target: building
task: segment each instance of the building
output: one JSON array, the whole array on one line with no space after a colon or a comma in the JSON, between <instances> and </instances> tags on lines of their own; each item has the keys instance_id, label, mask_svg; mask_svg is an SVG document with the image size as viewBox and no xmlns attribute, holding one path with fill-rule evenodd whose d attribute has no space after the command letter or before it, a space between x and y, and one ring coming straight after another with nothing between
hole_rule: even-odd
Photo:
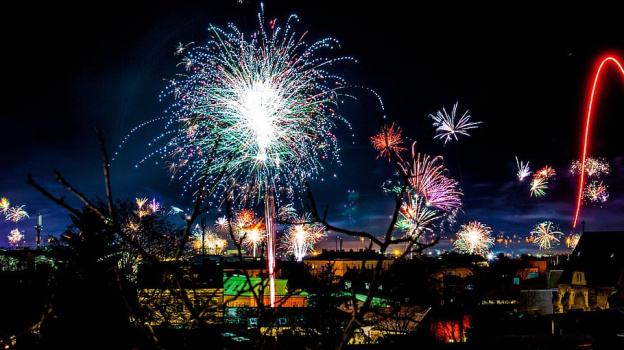
<instances>
[{"instance_id":1,"label":"building","mask_svg":"<svg viewBox=\"0 0 624 350\"><path fill-rule=\"evenodd\" d=\"M586 311L592 311L603 310L623 305L624 295L624 231L606 231L604 232L583 232L575 248L570 256L570 260L562 272L558 282L558 291L557 296L553 302L553 309L555 313L565 313L573 310Z\"/></svg>"},{"instance_id":2,"label":"building","mask_svg":"<svg viewBox=\"0 0 624 350\"><path fill-rule=\"evenodd\" d=\"M242 307L257 307L260 299L262 299L264 305L270 305L270 296L268 284L268 278L248 277L240 275L229 276L224 274L223 279L223 293L224 297L223 301L225 308ZM288 280L282 279L275 279L275 305L278 307L306 307L308 294L302 290L289 290L288 285Z\"/></svg>"},{"instance_id":3,"label":"building","mask_svg":"<svg viewBox=\"0 0 624 350\"><path fill-rule=\"evenodd\" d=\"M337 251L331 250L323 250L321 254L304 259L304 264L312 274L318 274L327 270L331 265L335 277L339 278L343 276L350 270L360 270L361 268L372 270L376 268L378 263L381 261L383 271L387 271L396 260L392 258L385 257L374 250L368 250L362 249L355 251L351 249L350 251L341 250Z\"/></svg>"}]
</instances>

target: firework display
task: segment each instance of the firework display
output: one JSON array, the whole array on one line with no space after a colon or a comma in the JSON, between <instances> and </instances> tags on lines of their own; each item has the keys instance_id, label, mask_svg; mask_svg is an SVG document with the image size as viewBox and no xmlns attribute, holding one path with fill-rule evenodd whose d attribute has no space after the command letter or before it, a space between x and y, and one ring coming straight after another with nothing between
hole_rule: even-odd
<instances>
[{"instance_id":1,"label":"firework display","mask_svg":"<svg viewBox=\"0 0 624 350\"><path fill-rule=\"evenodd\" d=\"M444 160L442 156L431 157L425 154L416 153L416 143L412 143L412 159L405 162L398 153L406 149L399 146L402 142L400 129L393 124L390 126L384 126L380 133L370 138L372 145L379 153L377 158L384 157L395 163L407 184L406 189L401 183L397 184L391 181L384 185L384 191L403 196L398 218L395 227L402 231L404 237L408 237L415 242L422 242L425 238L424 233L431 231L435 222L441 219L451 223L462 205L461 195L463 195L456 180L448 177L448 169L444 167Z\"/></svg>"},{"instance_id":2,"label":"firework display","mask_svg":"<svg viewBox=\"0 0 624 350\"><path fill-rule=\"evenodd\" d=\"M288 253L292 253L297 261L302 261L306 254L314 250L314 245L323 238L327 237L327 231L325 227L317 222L313 222L311 214L307 213L306 214L293 218L291 223L285 232L282 238L282 244Z\"/></svg>"},{"instance_id":3,"label":"firework display","mask_svg":"<svg viewBox=\"0 0 624 350\"><path fill-rule=\"evenodd\" d=\"M545 191L548 187L548 180L552 178L556 175L556 170L552 167L547 165L539 170L534 172L532 179L530 183L530 190L531 196L543 196L547 193Z\"/></svg>"},{"instance_id":4,"label":"firework display","mask_svg":"<svg viewBox=\"0 0 624 350\"><path fill-rule=\"evenodd\" d=\"M584 172L588 178L599 178L604 175L609 175L611 172L611 167L608 161L603 157L588 157L585 161L585 165L579 160L575 160L571 162L570 167L570 173L574 175L579 175L581 171L585 171Z\"/></svg>"},{"instance_id":5,"label":"firework display","mask_svg":"<svg viewBox=\"0 0 624 350\"><path fill-rule=\"evenodd\" d=\"M458 135L470 136L468 130L476 128L482 123L480 121L474 122L470 120L471 118L467 110L457 121L456 117L458 102L453 105L452 113L449 115L444 108L436 113L435 115L429 113L429 117L434 120L433 126L436 127L436 134L433 139L443 139L445 144L453 139L457 141L458 139Z\"/></svg>"},{"instance_id":6,"label":"firework display","mask_svg":"<svg viewBox=\"0 0 624 350\"><path fill-rule=\"evenodd\" d=\"M298 37L291 25L299 18L293 14L282 29L275 20L266 21L262 12L257 15L261 26L255 33L245 34L232 23L225 29L210 25L210 39L204 45L180 45L175 53L184 56L180 65L185 70L171 81L161 96L162 101L170 97L174 102L166 109L167 118L166 131L157 137L152 144L165 144L142 159L139 164L153 157L159 157L168 162L173 179L185 179L185 191L192 189L195 183L205 175L227 174L222 181L223 194L229 192L232 186L245 193L239 198L264 197L268 187L298 188L303 180L313 178L323 169L322 159L339 161L337 139L333 132L337 120L350 127L349 123L337 113L338 103L344 95L339 92L347 86L342 79L325 69L341 60L354 61L353 57L329 57L325 55L338 46L337 40L329 37L307 45L304 35ZM242 187L236 184L251 184Z\"/></svg>"},{"instance_id":7,"label":"firework display","mask_svg":"<svg viewBox=\"0 0 624 350\"><path fill-rule=\"evenodd\" d=\"M419 242L423 242L427 231L432 231L433 224L439 217L439 211L432 207L427 206L425 198L414 194L410 194L400 207L399 217L397 220L396 227L404 231L406 236L416 238Z\"/></svg>"},{"instance_id":8,"label":"firework display","mask_svg":"<svg viewBox=\"0 0 624 350\"><path fill-rule=\"evenodd\" d=\"M572 233L566 237L565 242L567 247L571 249L574 249L578 243L579 240L581 235L577 233Z\"/></svg>"},{"instance_id":9,"label":"firework display","mask_svg":"<svg viewBox=\"0 0 624 350\"><path fill-rule=\"evenodd\" d=\"M448 171L444 166L444 158L441 156L432 157L425 154L415 154L413 149L413 155L411 163L401 166L406 174L411 174L408 178L410 187L414 190L416 195L423 196L426 201L427 205L443 211L448 212L461 207L461 193L457 181L448 176Z\"/></svg>"},{"instance_id":10,"label":"firework display","mask_svg":"<svg viewBox=\"0 0 624 350\"><path fill-rule=\"evenodd\" d=\"M15 246L19 245L19 243L23 241L25 237L23 234L19 229L16 228L12 230L8 236L9 243L13 246Z\"/></svg>"},{"instance_id":11,"label":"firework display","mask_svg":"<svg viewBox=\"0 0 624 350\"><path fill-rule=\"evenodd\" d=\"M384 125L381 132L375 136L371 137L371 141L373 146L379 153L376 158L385 157L390 161L393 155L397 156L400 152L407 149L399 145L403 144L403 140L401 136L402 132L400 128L393 123L389 127L388 125Z\"/></svg>"},{"instance_id":12,"label":"firework display","mask_svg":"<svg viewBox=\"0 0 624 350\"><path fill-rule=\"evenodd\" d=\"M25 218L29 218L29 214L24 210L25 205L17 206L11 206L9 199L3 196L0 200L0 214L3 214L5 216L5 220L15 223L16 227L12 230L8 236L9 242L12 246L16 246L26 238L22 233L17 226L17 223Z\"/></svg>"},{"instance_id":13,"label":"firework display","mask_svg":"<svg viewBox=\"0 0 624 350\"><path fill-rule=\"evenodd\" d=\"M197 225L191 231L193 242L193 246L196 251L200 251L204 254L221 255L226 249L228 244L226 239L222 238L212 231L211 230L205 231L201 226Z\"/></svg>"},{"instance_id":14,"label":"firework display","mask_svg":"<svg viewBox=\"0 0 624 350\"><path fill-rule=\"evenodd\" d=\"M489 253L491 248L494 244L494 239L491 234L492 230L490 227L477 221L471 221L470 223L460 225L460 229L456 234L456 239L453 243L453 248L461 253L481 255L485 257Z\"/></svg>"},{"instance_id":15,"label":"firework display","mask_svg":"<svg viewBox=\"0 0 624 350\"><path fill-rule=\"evenodd\" d=\"M547 193L545 191L548 187L548 183L547 178L540 176L534 176L530 184L530 192L532 196L543 196Z\"/></svg>"},{"instance_id":16,"label":"firework display","mask_svg":"<svg viewBox=\"0 0 624 350\"><path fill-rule=\"evenodd\" d=\"M554 168L550 166L546 165L544 167L539 170L535 172L534 176L536 176L548 179L554 177L556 174L556 172Z\"/></svg>"},{"instance_id":17,"label":"firework display","mask_svg":"<svg viewBox=\"0 0 624 350\"><path fill-rule=\"evenodd\" d=\"M206 177L220 183L212 195L222 199L236 191L239 204L264 201L266 209L267 251L269 261L273 261L274 217L269 212L274 203L266 203L283 191L290 194L306 180L314 179L323 169L322 161L335 161L339 164L337 138L333 131L338 120L350 128L349 123L337 113L339 102L348 95L340 93L346 86L343 79L327 69L341 61L356 61L350 56L333 57L329 55L339 44L335 38L325 38L308 44L305 35L298 35L291 25L299 20L297 15L291 14L284 27L279 26L276 19L265 20L263 7L258 14L259 28L253 33L244 33L231 22L226 29L209 25L210 38L204 45L179 44L174 53L183 57L179 65L184 70L172 80L160 97L174 101L167 110L165 131L154 139L154 144L165 143L139 162L158 156L168 162L172 179L183 180L185 193Z\"/></svg>"},{"instance_id":18,"label":"firework display","mask_svg":"<svg viewBox=\"0 0 624 350\"><path fill-rule=\"evenodd\" d=\"M560 238L564 235L558 229L554 223L550 221L544 221L534 226L533 230L530 233L534 243L541 249L549 250L554 245L558 245L560 242Z\"/></svg>"},{"instance_id":19,"label":"firework display","mask_svg":"<svg viewBox=\"0 0 624 350\"><path fill-rule=\"evenodd\" d=\"M237 242L240 242L241 246L251 250L253 257L257 256L257 251L261 244L266 241L266 231L264 218L257 218L255 212L250 209L243 209L234 213L234 217L231 223L224 217L219 218L215 223L215 226L219 228L219 230L229 230L231 229Z\"/></svg>"},{"instance_id":20,"label":"firework display","mask_svg":"<svg viewBox=\"0 0 624 350\"><path fill-rule=\"evenodd\" d=\"M526 164L521 161L518 160L518 157L516 157L517 171L517 177L519 181L522 181L532 173L529 168L529 163L528 160Z\"/></svg>"},{"instance_id":21,"label":"firework display","mask_svg":"<svg viewBox=\"0 0 624 350\"><path fill-rule=\"evenodd\" d=\"M603 183L602 181L592 181L586 185L585 189L583 193L583 196L587 201L600 204L605 203L609 197L608 189Z\"/></svg>"}]
</instances>

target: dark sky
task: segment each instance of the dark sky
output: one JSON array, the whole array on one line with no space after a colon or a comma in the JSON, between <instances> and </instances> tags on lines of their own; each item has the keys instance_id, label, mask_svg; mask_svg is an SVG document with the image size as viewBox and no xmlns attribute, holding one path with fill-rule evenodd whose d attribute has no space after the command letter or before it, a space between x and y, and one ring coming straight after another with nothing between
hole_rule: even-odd
<instances>
[{"instance_id":1,"label":"dark sky","mask_svg":"<svg viewBox=\"0 0 624 350\"><path fill-rule=\"evenodd\" d=\"M563 233L580 232L580 227L573 229L578 177L569 174L570 162L580 159L588 90L598 62L606 53L620 54L624 41L613 10L600 7L477 7L441 2L407 6L398 2L370 5L360 1L265 1L265 17L284 24L289 14L299 14L300 20L294 29L312 42L328 36L341 41L340 55L356 57L357 62L335 73L354 85L364 86L377 92L383 101L383 112L373 96L360 90L357 102L348 102L340 112L351 124L354 130L338 127L342 167L329 166L322 175L325 181L312 184L320 205L329 205L329 219L336 224L382 236L392 213L392 200L381 192L382 181L392 178L393 168L370 147L369 137L377 133L379 114L400 126L408 144L416 140L418 152L443 156L450 176L458 181L463 193L463 210L457 218L457 225L477 220L490 226L494 234L527 236L535 225L546 220L554 222ZM69 222L69 214L26 183L28 173L49 191L80 208L80 204L55 181L53 171L58 170L73 186L90 198L105 196L101 157L94 130L100 126L112 158L122 140L134 127L161 116L167 104L157 99L169 80L180 70L174 51L179 42L203 44L208 38L208 24L225 28L230 21L247 34L258 29L259 2L216 1L154 1L148 7L128 7L124 1L110 1L82 7L59 3L21 4L1 25L3 40L3 108L0 112L3 166L0 171L0 196L9 199L12 206L24 206L30 217L16 223L0 222L0 246L8 246L7 234L16 226L25 233L28 245L33 245L37 212L43 214L43 235L60 234ZM611 174L603 178L611 197L601 206L588 204L580 210L587 231L620 230L624 227L622 212L622 143L620 135L624 96L622 75L612 65L603 73L602 92L595 102L590 155L606 157L611 166ZM162 165L133 166L151 150L147 143L163 130L155 127L141 136L131 137L111 165L114 195L119 198L154 197L162 203L188 209L191 200L180 196L181 184L171 183ZM468 110L472 120L483 122L466 137L446 143L433 137L435 131L429 116L444 108L448 113L457 101L459 114ZM544 197L530 196L527 179L522 184L516 179L516 156L534 171L548 165L558 171ZM354 222L347 222L342 214L349 191L359 192ZM216 211L207 220L223 215ZM443 234L452 236L458 227ZM328 241L333 248L333 234Z\"/></svg>"}]
</instances>

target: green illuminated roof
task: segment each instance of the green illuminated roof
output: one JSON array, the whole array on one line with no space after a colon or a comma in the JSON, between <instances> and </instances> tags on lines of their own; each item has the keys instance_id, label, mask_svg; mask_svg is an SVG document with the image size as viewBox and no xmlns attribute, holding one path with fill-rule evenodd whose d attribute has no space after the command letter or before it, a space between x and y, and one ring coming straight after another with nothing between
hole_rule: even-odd
<instances>
[{"instance_id":1,"label":"green illuminated roof","mask_svg":"<svg viewBox=\"0 0 624 350\"><path fill-rule=\"evenodd\" d=\"M268 279L264 279L256 277L248 277L238 275L228 276L224 274L223 279L223 285L224 295L231 296L253 296L252 290L257 295L261 295L263 290L265 296L269 296L270 294L268 283ZM275 295L287 295L288 291L287 284L288 280L284 279L275 279ZM297 293L297 295L307 295L307 293L302 291Z\"/></svg>"}]
</instances>

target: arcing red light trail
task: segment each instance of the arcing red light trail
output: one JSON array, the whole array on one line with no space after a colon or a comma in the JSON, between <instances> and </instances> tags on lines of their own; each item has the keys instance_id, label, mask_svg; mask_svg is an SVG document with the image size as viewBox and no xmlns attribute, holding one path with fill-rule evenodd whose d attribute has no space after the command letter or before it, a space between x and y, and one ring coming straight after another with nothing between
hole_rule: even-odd
<instances>
[{"instance_id":1,"label":"arcing red light trail","mask_svg":"<svg viewBox=\"0 0 624 350\"><path fill-rule=\"evenodd\" d=\"M585 132L581 161L582 161L580 172L579 189L577 200L576 210L573 223L573 228L576 228L578 218L582 199L584 186L585 166L589 138L589 134L592 111L593 103L599 78L603 68L607 63L612 62L618 67L624 77L624 70L618 59L610 55L608 55L602 59L596 71L589 99L586 121Z\"/></svg>"}]
</instances>

